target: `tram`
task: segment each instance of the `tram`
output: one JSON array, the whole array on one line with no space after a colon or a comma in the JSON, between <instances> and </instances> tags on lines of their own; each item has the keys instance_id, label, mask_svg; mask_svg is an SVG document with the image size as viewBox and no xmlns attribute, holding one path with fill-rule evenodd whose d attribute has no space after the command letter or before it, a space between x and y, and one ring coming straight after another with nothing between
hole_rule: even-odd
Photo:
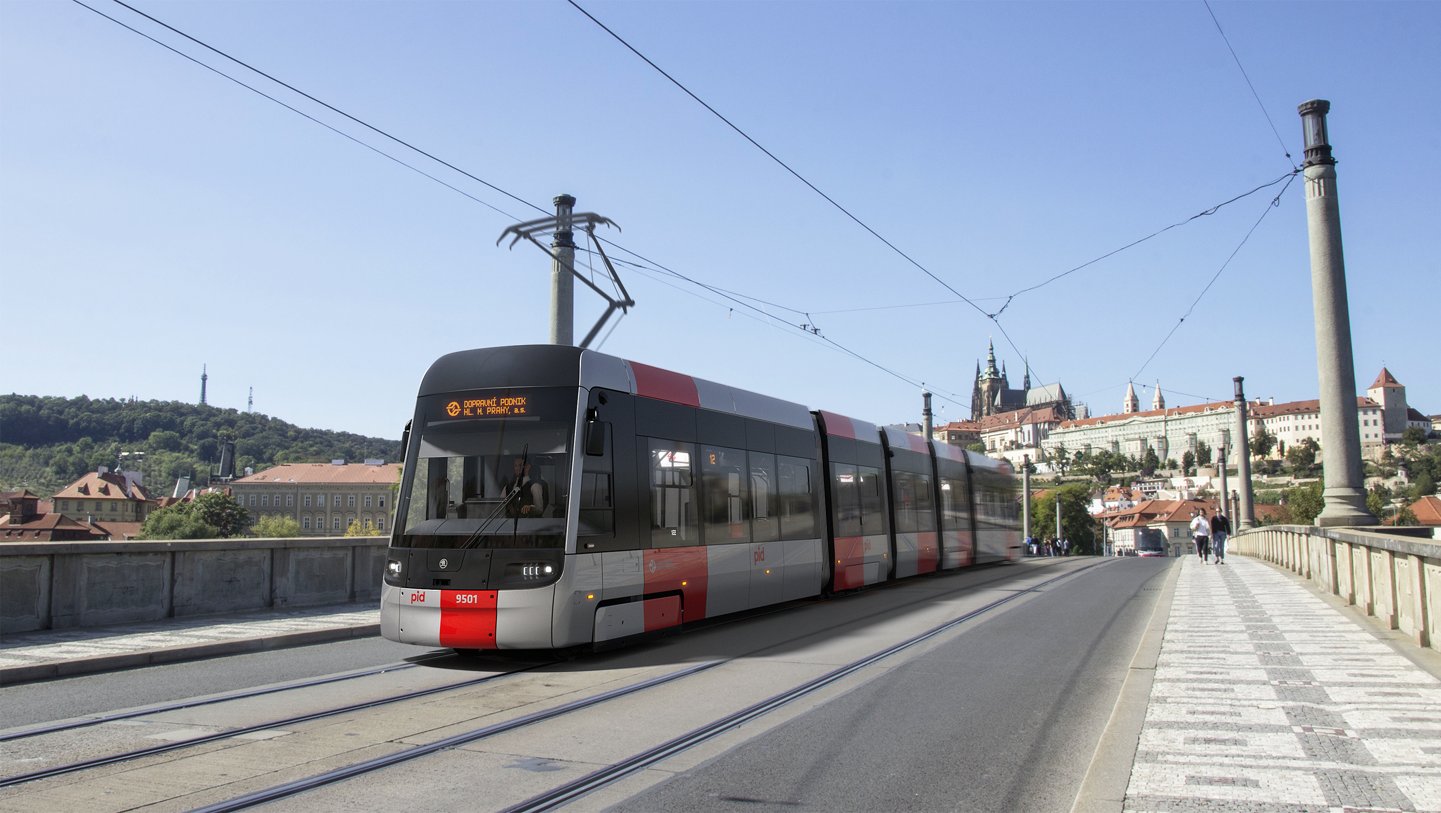
<instances>
[{"instance_id":1,"label":"tram","mask_svg":"<svg viewBox=\"0 0 1441 813\"><path fill-rule=\"evenodd\" d=\"M393 641L466 650L566 648L609 641L805 597L854 590L896 579L1020 557L1019 486L1007 463L821 410L575 347L536 345L467 350L442 356L425 373L405 443L405 462L382 587L382 634Z\"/></svg>"}]
</instances>

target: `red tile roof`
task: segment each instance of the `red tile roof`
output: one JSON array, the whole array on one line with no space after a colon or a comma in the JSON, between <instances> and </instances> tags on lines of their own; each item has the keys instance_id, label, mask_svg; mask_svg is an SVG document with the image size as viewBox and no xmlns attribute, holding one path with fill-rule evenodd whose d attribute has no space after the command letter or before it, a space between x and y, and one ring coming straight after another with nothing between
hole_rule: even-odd
<instances>
[{"instance_id":1,"label":"red tile roof","mask_svg":"<svg viewBox=\"0 0 1441 813\"><path fill-rule=\"evenodd\" d=\"M319 485L352 484L392 484L399 481L401 464L397 463L375 465L355 464L304 463L279 465L233 481L235 485L260 485L277 483Z\"/></svg>"},{"instance_id":2,"label":"red tile roof","mask_svg":"<svg viewBox=\"0 0 1441 813\"><path fill-rule=\"evenodd\" d=\"M1319 414L1320 410L1318 399L1303 401L1298 401L1269 405L1263 404L1250 406L1251 418L1267 418L1285 414ZM1368 397L1357 396L1357 408L1379 408L1379 404Z\"/></svg>"},{"instance_id":3,"label":"red tile roof","mask_svg":"<svg viewBox=\"0 0 1441 813\"><path fill-rule=\"evenodd\" d=\"M1394 377L1387 368L1383 367L1377 378L1367 389L1372 389L1380 387L1393 387L1398 388L1403 386Z\"/></svg>"},{"instance_id":4,"label":"red tile roof","mask_svg":"<svg viewBox=\"0 0 1441 813\"><path fill-rule=\"evenodd\" d=\"M1063 429L1102 425L1108 423L1125 421L1133 419L1169 415L1174 416L1178 415L1193 414L1234 408L1234 402L1213 402L1194 405L1144 411L1140 412L1115 414L1089 418L1063 421L1058 428Z\"/></svg>"},{"instance_id":5,"label":"red tile roof","mask_svg":"<svg viewBox=\"0 0 1441 813\"><path fill-rule=\"evenodd\" d=\"M1416 516L1418 524L1432 526L1441 526L1441 497L1435 496L1424 496L1411 505L1412 513Z\"/></svg>"},{"instance_id":6,"label":"red tile roof","mask_svg":"<svg viewBox=\"0 0 1441 813\"><path fill-rule=\"evenodd\" d=\"M91 472L67 486L60 492L52 496L56 499L113 499L149 502L153 499L140 484L132 484L127 488L124 476L115 472Z\"/></svg>"}]
</instances>

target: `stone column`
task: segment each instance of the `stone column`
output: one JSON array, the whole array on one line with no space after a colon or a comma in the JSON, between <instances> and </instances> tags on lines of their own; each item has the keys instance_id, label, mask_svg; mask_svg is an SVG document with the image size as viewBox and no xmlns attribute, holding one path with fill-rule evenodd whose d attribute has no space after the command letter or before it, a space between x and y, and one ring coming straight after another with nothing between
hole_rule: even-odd
<instances>
[{"instance_id":1,"label":"stone column","mask_svg":"<svg viewBox=\"0 0 1441 813\"><path fill-rule=\"evenodd\" d=\"M1299 106L1305 142L1304 172L1312 279L1324 475L1324 507L1315 522L1318 527L1378 525L1378 521L1366 507L1360 445L1359 421L1337 194L1335 163L1325 124L1330 102L1313 99Z\"/></svg>"}]
</instances>

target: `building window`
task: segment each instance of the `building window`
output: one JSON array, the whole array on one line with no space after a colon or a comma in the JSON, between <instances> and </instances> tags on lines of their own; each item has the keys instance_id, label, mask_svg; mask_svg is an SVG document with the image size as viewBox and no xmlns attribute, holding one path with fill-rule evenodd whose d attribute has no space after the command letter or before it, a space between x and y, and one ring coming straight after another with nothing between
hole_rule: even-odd
<instances>
[{"instance_id":1,"label":"building window","mask_svg":"<svg viewBox=\"0 0 1441 813\"><path fill-rule=\"evenodd\" d=\"M377 530L384 531L385 529L385 519L382 515L376 519L376 526Z\"/></svg>"},{"instance_id":2,"label":"building window","mask_svg":"<svg viewBox=\"0 0 1441 813\"><path fill-rule=\"evenodd\" d=\"M385 506L385 496L378 496L378 507L383 509Z\"/></svg>"},{"instance_id":3,"label":"building window","mask_svg":"<svg viewBox=\"0 0 1441 813\"><path fill-rule=\"evenodd\" d=\"M312 495L306 494L303 498L303 506L308 509L312 507Z\"/></svg>"},{"instance_id":4,"label":"building window","mask_svg":"<svg viewBox=\"0 0 1441 813\"><path fill-rule=\"evenodd\" d=\"M250 507L257 507L257 495L251 494L248 499L249 501L248 503Z\"/></svg>"},{"instance_id":5,"label":"building window","mask_svg":"<svg viewBox=\"0 0 1441 813\"><path fill-rule=\"evenodd\" d=\"M307 531L311 529L311 518L308 514L302 518L302 528Z\"/></svg>"},{"instance_id":6,"label":"building window","mask_svg":"<svg viewBox=\"0 0 1441 813\"><path fill-rule=\"evenodd\" d=\"M326 507L326 494L320 494L316 496L316 503L317 507L322 508Z\"/></svg>"},{"instance_id":7,"label":"building window","mask_svg":"<svg viewBox=\"0 0 1441 813\"><path fill-rule=\"evenodd\" d=\"M332 530L342 530L342 526L341 524L342 520L339 515L335 515L332 520Z\"/></svg>"},{"instance_id":8,"label":"building window","mask_svg":"<svg viewBox=\"0 0 1441 813\"><path fill-rule=\"evenodd\" d=\"M287 494L285 504L287 508L294 508L294 494Z\"/></svg>"},{"instance_id":9,"label":"building window","mask_svg":"<svg viewBox=\"0 0 1441 813\"><path fill-rule=\"evenodd\" d=\"M269 508L269 495L261 495L260 502L260 506L263 508Z\"/></svg>"},{"instance_id":10,"label":"building window","mask_svg":"<svg viewBox=\"0 0 1441 813\"><path fill-rule=\"evenodd\" d=\"M363 503L365 509L371 509L373 506L373 495L368 494L364 496Z\"/></svg>"},{"instance_id":11,"label":"building window","mask_svg":"<svg viewBox=\"0 0 1441 813\"><path fill-rule=\"evenodd\" d=\"M351 494L347 496L347 508L354 508L356 504L355 495Z\"/></svg>"}]
</instances>

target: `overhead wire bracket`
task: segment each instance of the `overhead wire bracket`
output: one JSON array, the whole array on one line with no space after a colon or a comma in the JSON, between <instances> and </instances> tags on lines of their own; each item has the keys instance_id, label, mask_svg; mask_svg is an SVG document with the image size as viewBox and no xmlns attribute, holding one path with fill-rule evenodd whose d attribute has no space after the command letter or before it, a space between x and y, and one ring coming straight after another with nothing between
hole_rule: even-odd
<instances>
[{"instance_id":1,"label":"overhead wire bracket","mask_svg":"<svg viewBox=\"0 0 1441 813\"><path fill-rule=\"evenodd\" d=\"M566 263L567 268L574 278L582 282L607 302L607 308L580 344L585 349L618 309L624 315L637 304L629 295L614 266L595 235L595 226L602 225L613 227L620 231L620 227L608 218L594 213L577 213L572 216L572 222L582 222L591 244L604 262L611 281L619 292L619 298L613 296L596 285L591 279L577 271L573 262ZM546 217L513 225L505 229L497 241L498 246L509 235L513 235L508 248L512 249L522 239L530 241L555 261L562 261L558 254L535 238L535 234L554 230L556 226L556 217Z\"/></svg>"}]
</instances>

